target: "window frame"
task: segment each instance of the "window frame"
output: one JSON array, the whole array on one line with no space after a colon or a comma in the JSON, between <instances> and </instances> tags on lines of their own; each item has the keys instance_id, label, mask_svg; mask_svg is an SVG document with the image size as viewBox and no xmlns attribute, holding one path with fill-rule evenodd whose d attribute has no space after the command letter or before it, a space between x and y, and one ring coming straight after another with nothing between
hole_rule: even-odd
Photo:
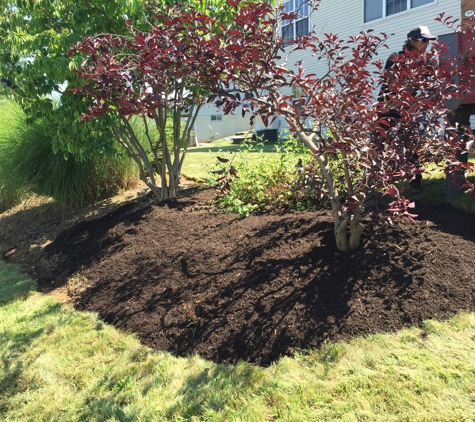
<instances>
[{"instance_id":1,"label":"window frame","mask_svg":"<svg viewBox=\"0 0 475 422\"><path fill-rule=\"evenodd\" d=\"M428 3L416 6L413 6L413 2L416 0L407 0L407 5L405 10L403 10L389 14L387 8L387 0L377 0L382 6L381 17L374 18L372 19L366 20L366 10L367 0L363 0L362 5L363 24L367 24L373 22L383 19L389 18L395 16L412 11L413 10L433 5L438 4L438 0L432 0Z\"/></svg>"},{"instance_id":2,"label":"window frame","mask_svg":"<svg viewBox=\"0 0 475 422\"><path fill-rule=\"evenodd\" d=\"M222 120L222 115L218 114L214 115L211 115L210 117L210 121L213 122L222 122L223 118Z\"/></svg>"},{"instance_id":3,"label":"window frame","mask_svg":"<svg viewBox=\"0 0 475 422\"><path fill-rule=\"evenodd\" d=\"M281 35L284 40L284 46L289 45L291 41L303 36L308 35L310 31L310 16L309 9L308 0L288 0L283 2L283 5L287 13L296 12L298 13L299 17L291 22L285 21L282 22L281 31ZM297 34L299 24L306 22L306 28L301 34ZM303 7L306 14L300 15L299 11ZM292 31L289 37L287 34L287 27ZM289 3L291 7L286 7Z\"/></svg>"},{"instance_id":4,"label":"window frame","mask_svg":"<svg viewBox=\"0 0 475 422\"><path fill-rule=\"evenodd\" d=\"M305 93L302 87L296 85L292 85L292 96L293 94L292 104L300 111L302 108L302 104L301 99L302 97L306 97Z\"/></svg>"}]
</instances>

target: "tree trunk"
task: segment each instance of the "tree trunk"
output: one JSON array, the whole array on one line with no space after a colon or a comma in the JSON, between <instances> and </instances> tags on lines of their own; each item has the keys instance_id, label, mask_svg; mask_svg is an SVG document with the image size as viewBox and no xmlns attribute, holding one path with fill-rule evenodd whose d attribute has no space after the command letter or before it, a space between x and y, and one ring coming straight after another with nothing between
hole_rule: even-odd
<instances>
[{"instance_id":1,"label":"tree trunk","mask_svg":"<svg viewBox=\"0 0 475 422\"><path fill-rule=\"evenodd\" d=\"M348 250L351 251L355 250L359 247L361 238L361 236L365 228L365 226L361 223L359 215L358 218L354 218L350 223L350 232L348 246Z\"/></svg>"},{"instance_id":2,"label":"tree trunk","mask_svg":"<svg viewBox=\"0 0 475 422\"><path fill-rule=\"evenodd\" d=\"M166 169L166 165L162 165L161 180L161 191L160 200L165 200L170 198L169 187L167 181Z\"/></svg>"},{"instance_id":3,"label":"tree trunk","mask_svg":"<svg viewBox=\"0 0 475 422\"><path fill-rule=\"evenodd\" d=\"M340 214L338 210L333 210L334 218L334 230L336 243L338 250L345 252L356 250L360 244L361 236L365 227L360 220L359 215L355 215L353 219L350 221L346 219L342 220L340 218Z\"/></svg>"},{"instance_id":4,"label":"tree trunk","mask_svg":"<svg viewBox=\"0 0 475 422\"><path fill-rule=\"evenodd\" d=\"M151 190L155 197L159 200L161 200L163 191L163 189L161 189L156 185L152 184L148 184L148 186Z\"/></svg>"},{"instance_id":5,"label":"tree trunk","mask_svg":"<svg viewBox=\"0 0 475 422\"><path fill-rule=\"evenodd\" d=\"M360 239L365 227L361 222L359 208L351 220L344 218L342 219L341 213L342 205L340 202L338 192L331 169L328 164L327 159L322 155L316 155L316 159L326 183L332 202L332 209L334 220L334 230L336 245L339 250L345 252L357 249L360 243ZM312 137L299 130L297 133L301 141L312 151L317 151L317 146L312 142Z\"/></svg>"},{"instance_id":6,"label":"tree trunk","mask_svg":"<svg viewBox=\"0 0 475 422\"><path fill-rule=\"evenodd\" d=\"M348 224L347 220L339 221L339 217L334 215L334 231L337 249L344 252L348 251L348 241L347 228Z\"/></svg>"}]
</instances>

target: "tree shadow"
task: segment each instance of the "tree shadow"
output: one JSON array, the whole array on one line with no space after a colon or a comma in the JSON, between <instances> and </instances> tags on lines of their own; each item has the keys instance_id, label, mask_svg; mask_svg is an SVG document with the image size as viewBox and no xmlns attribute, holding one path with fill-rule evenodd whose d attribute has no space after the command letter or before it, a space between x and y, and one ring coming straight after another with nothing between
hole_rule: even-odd
<instances>
[{"instance_id":1,"label":"tree shadow","mask_svg":"<svg viewBox=\"0 0 475 422\"><path fill-rule=\"evenodd\" d=\"M112 420L122 422L129 422L138 420L135 416L127 416L127 415L119 404L113 398L109 399L102 398L98 399L91 397L85 404L85 410L81 412L76 420L79 422L94 420Z\"/></svg>"},{"instance_id":2,"label":"tree shadow","mask_svg":"<svg viewBox=\"0 0 475 422\"><path fill-rule=\"evenodd\" d=\"M22 276L24 277L13 277L16 279L13 281L9 281L0 283L0 306L4 306L13 301L21 299L25 299L29 295L31 291L36 289L37 283L29 278ZM12 271L18 272L18 267L11 265L11 267L4 267L0 273L0 276L4 275L6 278L8 269L12 267Z\"/></svg>"},{"instance_id":3,"label":"tree shadow","mask_svg":"<svg viewBox=\"0 0 475 422\"><path fill-rule=\"evenodd\" d=\"M458 236L471 242L475 242L475 225L472 223L475 218L474 215L455 208L452 204L445 202L445 203L433 205L427 205L420 203L416 203L415 213L418 213L418 220L427 220L434 224L436 229L452 235Z\"/></svg>"},{"instance_id":4,"label":"tree shadow","mask_svg":"<svg viewBox=\"0 0 475 422\"><path fill-rule=\"evenodd\" d=\"M366 290L377 291L386 288L391 291L396 299L406 300L412 297L417 278L413 273L420 267L416 260L406 257L398 249L400 260L396 263L393 255L370 243L360 250L351 254L340 253L334 246L333 227L330 222L313 223L309 218L283 218L264 225L247 239L237 242L233 250L214 257L222 266L206 265L206 254L197 255L197 251L191 244L173 258L140 261L127 275L127 282L112 283L106 278L85 290L80 302L85 307L105 296L113 298L107 308L100 309L100 315L105 321L125 330L140 327L138 334L145 343L184 356L196 353L215 362L235 363L240 360L266 365L297 350L319 347L325 342L347 335L347 321L353 314L369 312L372 306L380 306L385 298L377 299L378 304L360 302ZM392 275L376 286L366 282L382 269ZM367 327L361 327L352 334L367 333ZM288 256L278 251L285 247ZM299 246L303 241L307 244L303 249ZM381 329L381 321L373 329Z\"/></svg>"},{"instance_id":5,"label":"tree shadow","mask_svg":"<svg viewBox=\"0 0 475 422\"><path fill-rule=\"evenodd\" d=\"M149 195L131 201L99 218L83 221L63 231L49 244L45 247L42 253L42 258L50 268L49 273L38 278L38 291L46 292L64 284L69 276L79 273L93 264L120 252L125 246L123 240L124 235L134 235L142 220L148 218L154 207L172 210L179 213L188 207L196 205L197 201L193 196L200 188L193 188L181 193L180 199L171 199L159 202L154 201ZM123 226L125 230L118 227Z\"/></svg>"},{"instance_id":6,"label":"tree shadow","mask_svg":"<svg viewBox=\"0 0 475 422\"><path fill-rule=\"evenodd\" d=\"M263 365L267 365L285 355L291 354L297 349L319 348L325 341L338 338L353 310L352 301L360 294L359 290L370 288L364 283L375 269L374 263L392 273L391 284L395 278L399 280L396 285L389 285L391 289L396 288L400 297L411 295L407 289L415 283L412 274L413 262L405 269L393 264L389 256L379 249L345 255L334 248L332 224L320 223L313 226L306 232L302 232L302 237L311 232L319 233L321 242L303 255L277 259L270 259L266 257L269 248L278 248L280 244L286 244L300 240L294 234L288 235L278 233L282 227L282 222L265 227L257 236L266 235L266 243L239 253L227 269L218 274L213 274L214 278L232 278L236 272L246 271L245 276L212 295L207 295L206 302L216 304L210 309L205 309L194 336L176 347L175 352L184 355L191 350L202 352L205 344L214 344L213 361L235 362L240 359ZM218 343L216 331L221 331ZM291 231L288 226L284 231ZM385 284L383 280L379 288ZM275 232L275 236L268 235Z\"/></svg>"},{"instance_id":7,"label":"tree shadow","mask_svg":"<svg viewBox=\"0 0 475 422\"><path fill-rule=\"evenodd\" d=\"M239 363L233 366L225 365L217 365L213 367L204 369L197 375L189 376L186 380L182 388L177 392L177 396L182 398L180 401L173 404L166 411L167 420L182 417L189 419L202 416L205 409L210 409L218 412L226 407L230 397L234 394L244 394L248 390L254 388L257 381L262 377L262 373L255 367Z\"/></svg>"},{"instance_id":8,"label":"tree shadow","mask_svg":"<svg viewBox=\"0 0 475 422\"><path fill-rule=\"evenodd\" d=\"M26 361L22 356L27 355L28 349L31 345L43 335L48 332L49 327L42 327L35 330L30 330L27 325L25 330L20 332L16 332L5 330L2 334L0 342L0 348L2 351L0 358L0 363L2 366L0 381L0 396L5 399L13 397L21 388L22 376L25 371L32 362ZM57 302L45 309L35 313L31 318L41 318L49 314L56 313L63 306ZM0 405L0 412L4 410Z\"/></svg>"}]
</instances>

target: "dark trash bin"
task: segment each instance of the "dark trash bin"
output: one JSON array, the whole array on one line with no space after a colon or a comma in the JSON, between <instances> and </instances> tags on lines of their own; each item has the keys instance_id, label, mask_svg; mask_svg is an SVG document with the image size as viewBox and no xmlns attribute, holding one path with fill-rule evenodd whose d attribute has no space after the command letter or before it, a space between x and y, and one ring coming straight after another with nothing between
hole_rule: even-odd
<instances>
[{"instance_id":1,"label":"dark trash bin","mask_svg":"<svg viewBox=\"0 0 475 422\"><path fill-rule=\"evenodd\" d=\"M274 143L278 141L278 130L276 129L262 129L264 130L260 130L256 131L256 134L259 141L265 141L274 142Z\"/></svg>"}]
</instances>

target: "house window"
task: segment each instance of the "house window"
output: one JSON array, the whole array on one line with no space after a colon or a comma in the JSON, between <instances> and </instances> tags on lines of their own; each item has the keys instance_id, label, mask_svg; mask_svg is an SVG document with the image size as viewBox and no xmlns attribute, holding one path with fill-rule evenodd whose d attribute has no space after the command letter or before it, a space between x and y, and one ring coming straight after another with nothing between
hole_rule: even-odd
<instances>
[{"instance_id":1,"label":"house window","mask_svg":"<svg viewBox=\"0 0 475 422\"><path fill-rule=\"evenodd\" d=\"M388 16L397 13L407 10L407 0L387 0L386 5L386 13Z\"/></svg>"},{"instance_id":2,"label":"house window","mask_svg":"<svg viewBox=\"0 0 475 422\"><path fill-rule=\"evenodd\" d=\"M292 104L299 110L303 109L302 108L302 106L301 97L304 96L304 92L302 88L296 85L293 85L292 88L292 93L293 97Z\"/></svg>"},{"instance_id":3,"label":"house window","mask_svg":"<svg viewBox=\"0 0 475 422\"><path fill-rule=\"evenodd\" d=\"M284 2L284 8L286 13L296 12L297 16L295 20L291 21L284 21L282 24L282 37L284 40L286 45L288 45L290 41L294 40L298 37L308 35L309 31L309 9L308 5L307 0L288 0Z\"/></svg>"},{"instance_id":4,"label":"house window","mask_svg":"<svg viewBox=\"0 0 475 422\"><path fill-rule=\"evenodd\" d=\"M302 87L301 87L297 85L292 85L292 94L295 99L298 99L303 96L303 91Z\"/></svg>"},{"instance_id":5,"label":"house window","mask_svg":"<svg viewBox=\"0 0 475 422\"><path fill-rule=\"evenodd\" d=\"M433 3L437 0L364 0L364 22L368 22L395 14L427 4Z\"/></svg>"},{"instance_id":6,"label":"house window","mask_svg":"<svg viewBox=\"0 0 475 422\"><path fill-rule=\"evenodd\" d=\"M222 121L222 115L211 115L211 121Z\"/></svg>"}]
</instances>

